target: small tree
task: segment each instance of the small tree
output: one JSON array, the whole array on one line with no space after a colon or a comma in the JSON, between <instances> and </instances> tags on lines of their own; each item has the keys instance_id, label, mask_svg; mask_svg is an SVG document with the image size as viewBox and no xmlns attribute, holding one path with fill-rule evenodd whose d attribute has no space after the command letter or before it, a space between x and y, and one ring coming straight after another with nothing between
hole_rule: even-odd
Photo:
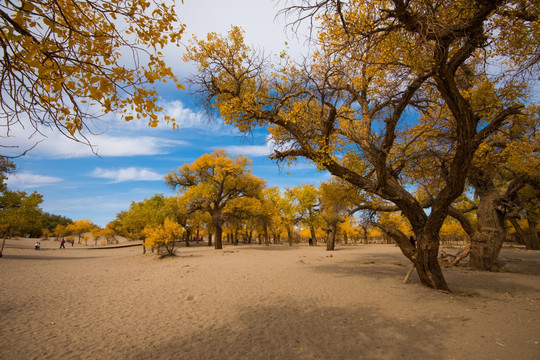
<instances>
[{"instance_id":1,"label":"small tree","mask_svg":"<svg viewBox=\"0 0 540 360\"><path fill-rule=\"evenodd\" d=\"M42 230L42 238L46 240L48 240L49 237L53 234L49 229L45 228L43 229Z\"/></svg>"},{"instance_id":2,"label":"small tree","mask_svg":"<svg viewBox=\"0 0 540 360\"><path fill-rule=\"evenodd\" d=\"M54 236L56 236L56 240L58 241L60 237L61 237L65 236L66 232L66 226L59 224L55 227L53 234L54 232Z\"/></svg>"},{"instance_id":3,"label":"small tree","mask_svg":"<svg viewBox=\"0 0 540 360\"><path fill-rule=\"evenodd\" d=\"M307 227L310 231L310 236L312 239L314 245L317 245L317 233L316 229L322 225L322 219L318 211L318 191L313 185L302 184L286 190L287 197L292 200L295 213L299 223L300 223Z\"/></svg>"},{"instance_id":4,"label":"small tree","mask_svg":"<svg viewBox=\"0 0 540 360\"><path fill-rule=\"evenodd\" d=\"M343 191L343 187L338 179L333 179L333 181L325 182L321 183L318 189L318 193L320 194L320 215L326 224L326 230L328 234L327 245L327 250L332 252L335 248L335 245L339 224L344 223L346 220L350 210L354 205L350 202L351 198L347 192Z\"/></svg>"},{"instance_id":5,"label":"small tree","mask_svg":"<svg viewBox=\"0 0 540 360\"><path fill-rule=\"evenodd\" d=\"M91 232L93 237L94 237L94 245L97 245L99 238L104 238L104 240L105 244L109 244L118 243L118 241L116 238L116 234L115 230L111 227L108 226L112 224L113 223L109 223L106 228L102 229L98 227L94 228Z\"/></svg>"},{"instance_id":6,"label":"small tree","mask_svg":"<svg viewBox=\"0 0 540 360\"><path fill-rule=\"evenodd\" d=\"M162 225L155 226L151 227L151 226L145 228L144 231L146 237L144 245L158 248L158 254L161 247L165 248L167 252L167 255L172 256L174 255L175 242L182 234L183 229L181 225L170 219L166 218Z\"/></svg>"},{"instance_id":7,"label":"small tree","mask_svg":"<svg viewBox=\"0 0 540 360\"><path fill-rule=\"evenodd\" d=\"M79 245L81 241L82 234L89 232L96 228L96 225L92 223L92 221L87 219L83 219L81 220L77 220L75 221L71 224L66 227L66 232L72 234L77 235Z\"/></svg>"}]
</instances>

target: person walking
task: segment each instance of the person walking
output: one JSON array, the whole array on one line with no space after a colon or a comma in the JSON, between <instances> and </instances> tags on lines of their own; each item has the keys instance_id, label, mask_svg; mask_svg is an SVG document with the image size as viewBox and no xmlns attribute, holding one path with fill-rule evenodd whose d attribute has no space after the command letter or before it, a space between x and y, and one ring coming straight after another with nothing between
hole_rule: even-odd
<instances>
[{"instance_id":1,"label":"person walking","mask_svg":"<svg viewBox=\"0 0 540 360\"><path fill-rule=\"evenodd\" d=\"M60 249L64 248L65 250L65 240L66 239L62 238L60 246Z\"/></svg>"}]
</instances>

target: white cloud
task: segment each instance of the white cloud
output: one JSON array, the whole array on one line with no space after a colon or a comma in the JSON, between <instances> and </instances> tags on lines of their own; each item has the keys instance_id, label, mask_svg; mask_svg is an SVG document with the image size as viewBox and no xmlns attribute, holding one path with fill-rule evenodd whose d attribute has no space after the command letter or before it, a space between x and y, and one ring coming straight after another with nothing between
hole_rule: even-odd
<instances>
[{"instance_id":1,"label":"white cloud","mask_svg":"<svg viewBox=\"0 0 540 360\"><path fill-rule=\"evenodd\" d=\"M178 100L175 100L170 102L163 101L159 104L163 107L165 113L176 120L176 124L181 128L204 128L208 127L209 123L201 112L194 112L192 109L186 108L182 102Z\"/></svg>"},{"instance_id":2,"label":"white cloud","mask_svg":"<svg viewBox=\"0 0 540 360\"><path fill-rule=\"evenodd\" d=\"M98 138L96 138L96 149L99 156L128 156L151 155L163 154L169 152L165 149L180 145L186 145L187 143L183 141L166 139L162 138L145 136L141 137L123 137L102 135Z\"/></svg>"},{"instance_id":3,"label":"white cloud","mask_svg":"<svg viewBox=\"0 0 540 360\"><path fill-rule=\"evenodd\" d=\"M227 153L234 154L240 154L249 157L269 156L272 151L268 145L259 145L261 146L253 145L247 145L245 146L228 146L224 148Z\"/></svg>"},{"instance_id":4,"label":"white cloud","mask_svg":"<svg viewBox=\"0 0 540 360\"><path fill-rule=\"evenodd\" d=\"M27 155L42 158L59 159L93 157L95 155L92 150L100 156L107 157L121 157L164 154L168 153L170 148L187 145L188 143L184 141L168 139L162 137L144 136L140 136L135 132L123 131L121 136L110 135L106 133L97 135L91 135L87 137L90 144L92 144L92 148L85 143L76 142L67 138L55 129L42 129L41 134L37 133L32 134L22 129L14 129L11 133L11 137L3 139L3 144L7 149L5 151L7 155L17 155L26 150L35 146Z\"/></svg>"},{"instance_id":5,"label":"white cloud","mask_svg":"<svg viewBox=\"0 0 540 360\"><path fill-rule=\"evenodd\" d=\"M33 188L51 185L61 182L63 179L55 177L39 175L28 172L21 172L19 173L10 174L7 179L7 185L12 189L33 189Z\"/></svg>"},{"instance_id":6,"label":"white cloud","mask_svg":"<svg viewBox=\"0 0 540 360\"><path fill-rule=\"evenodd\" d=\"M295 20L294 15L288 18L284 16L276 16L279 10L286 6L288 2L272 0L230 0L226 1L220 0L212 0L208 1L186 1L176 8L181 21L186 24L186 30L182 37L182 42L187 44L194 34L200 39L204 39L209 31L224 35L229 31L232 25L239 26L245 30L245 43L253 48L259 48L269 55L274 55L287 48L292 56L298 58L307 52L305 39L309 33L308 29L309 21L304 21L299 27L295 33L286 28L287 23ZM164 52L176 72L183 76L196 70L194 64L177 60L182 58L176 47L168 46ZM204 19L201 18L201 11L204 11Z\"/></svg>"},{"instance_id":7,"label":"white cloud","mask_svg":"<svg viewBox=\"0 0 540 360\"><path fill-rule=\"evenodd\" d=\"M167 148L180 145L185 145L187 142L164 139L156 137L144 136L140 137L136 136L114 136L103 134L89 139L95 153L100 156L107 157L123 157L147 155L155 155L168 153ZM73 158L90 157L94 155L88 145L75 142L65 138L56 133L52 137L41 143L37 146L35 151L40 155L52 158Z\"/></svg>"},{"instance_id":8,"label":"white cloud","mask_svg":"<svg viewBox=\"0 0 540 360\"><path fill-rule=\"evenodd\" d=\"M163 180L164 176L146 168L129 167L129 168L112 169L108 169L96 168L91 174L91 176L99 178L103 178L111 180L116 183L120 182L133 181L150 181Z\"/></svg>"},{"instance_id":9,"label":"white cloud","mask_svg":"<svg viewBox=\"0 0 540 360\"><path fill-rule=\"evenodd\" d=\"M185 106L182 101L178 100L168 101L160 98L157 105L163 108L163 114L175 119L177 125L181 128L203 128L207 127L208 123L201 112L197 112ZM122 113L117 113L114 118L111 125L115 127L120 127L131 130L146 130L149 128L148 119L143 118L137 119L135 112L127 111L123 115L127 116L129 115L134 117L134 119L128 122L123 119L122 118ZM158 113L157 115L161 117L157 127L159 129L172 129L172 124L166 122Z\"/></svg>"},{"instance_id":10,"label":"white cloud","mask_svg":"<svg viewBox=\"0 0 540 360\"><path fill-rule=\"evenodd\" d=\"M248 145L228 146L224 147L225 151L231 154L239 154L250 157L267 157L271 155L276 144L269 133L266 137L266 141L264 145Z\"/></svg>"},{"instance_id":11,"label":"white cloud","mask_svg":"<svg viewBox=\"0 0 540 360\"><path fill-rule=\"evenodd\" d=\"M185 106L183 102L179 100L175 100L169 101L164 99L160 99L157 105L163 108L162 115L158 114L160 118L158 125L150 130L147 119L136 119L136 113L128 111L124 115L130 115L135 118L128 122L122 119L122 115L119 113L115 115L114 119L107 121L103 121L103 125L116 130L123 129L127 131L141 131L167 130L173 132L172 126L172 122L167 122L163 119L165 115L174 119L178 128L175 133L181 133L185 130L192 129L200 129L212 134L233 134L233 127L225 125L223 121L220 117L210 120L203 111L196 111Z\"/></svg>"}]
</instances>

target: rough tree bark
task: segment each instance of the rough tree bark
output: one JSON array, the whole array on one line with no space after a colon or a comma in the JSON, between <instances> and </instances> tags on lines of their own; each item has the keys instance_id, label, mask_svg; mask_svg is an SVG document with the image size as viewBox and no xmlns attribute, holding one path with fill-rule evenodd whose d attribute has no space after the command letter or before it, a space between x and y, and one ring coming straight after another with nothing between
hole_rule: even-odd
<instances>
[{"instance_id":1,"label":"rough tree bark","mask_svg":"<svg viewBox=\"0 0 540 360\"><path fill-rule=\"evenodd\" d=\"M331 251L335 250L335 245L337 230L337 223L332 223L331 226L331 228L328 235L327 244L327 251Z\"/></svg>"},{"instance_id":2,"label":"rough tree bark","mask_svg":"<svg viewBox=\"0 0 540 360\"><path fill-rule=\"evenodd\" d=\"M191 235L191 231L187 230L186 231L185 237L186 247L190 247L190 241Z\"/></svg>"},{"instance_id":3,"label":"rough tree bark","mask_svg":"<svg viewBox=\"0 0 540 360\"><path fill-rule=\"evenodd\" d=\"M417 244L418 244L415 256L415 267L422 283L428 285L436 290L450 291L442 272L441 268L438 262L439 245L440 241L438 232L434 233L428 234L420 234L417 238Z\"/></svg>"},{"instance_id":4,"label":"rough tree bark","mask_svg":"<svg viewBox=\"0 0 540 360\"><path fill-rule=\"evenodd\" d=\"M534 222L528 221L529 229L528 233L523 230L515 217L509 219L515 230L518 235L525 245L527 250L540 250L540 247L538 241L538 235L536 229L536 225Z\"/></svg>"},{"instance_id":5,"label":"rough tree bark","mask_svg":"<svg viewBox=\"0 0 540 360\"><path fill-rule=\"evenodd\" d=\"M471 169L469 178L475 189L479 200L477 211L478 228L471 238L471 250L469 266L480 270L495 271L499 270L498 261L499 255L506 235L505 222L504 224L505 213L497 207L503 198L495 186L489 174L483 172L477 169Z\"/></svg>"},{"instance_id":6,"label":"rough tree bark","mask_svg":"<svg viewBox=\"0 0 540 360\"><path fill-rule=\"evenodd\" d=\"M215 223L214 221L215 231L215 249L222 249L222 235L223 229L222 225L220 221L216 221Z\"/></svg>"},{"instance_id":7,"label":"rough tree bark","mask_svg":"<svg viewBox=\"0 0 540 360\"><path fill-rule=\"evenodd\" d=\"M268 227L265 223L263 226L264 240L264 242L266 246L269 246L269 238Z\"/></svg>"},{"instance_id":8,"label":"rough tree bark","mask_svg":"<svg viewBox=\"0 0 540 360\"><path fill-rule=\"evenodd\" d=\"M315 246L317 246L317 239L314 227L312 226L310 226L310 231L314 247Z\"/></svg>"},{"instance_id":9,"label":"rough tree bark","mask_svg":"<svg viewBox=\"0 0 540 360\"><path fill-rule=\"evenodd\" d=\"M417 249L415 250L408 237L400 231L394 228L380 224L376 223L373 224L381 229L396 242L403 254L414 264L421 282L435 289L449 292L449 288L444 277L440 266L438 262L439 245L440 241L438 231L433 231L430 233L422 233L417 236Z\"/></svg>"},{"instance_id":10,"label":"rough tree bark","mask_svg":"<svg viewBox=\"0 0 540 360\"><path fill-rule=\"evenodd\" d=\"M540 250L540 246L537 228L537 222L529 218L528 220L529 230L529 235L531 240L532 250Z\"/></svg>"}]
</instances>

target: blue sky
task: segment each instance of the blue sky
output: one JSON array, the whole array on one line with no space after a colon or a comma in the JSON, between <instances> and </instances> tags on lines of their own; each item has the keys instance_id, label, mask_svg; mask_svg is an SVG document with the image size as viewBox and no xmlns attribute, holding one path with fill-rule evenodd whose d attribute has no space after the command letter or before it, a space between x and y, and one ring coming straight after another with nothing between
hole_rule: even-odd
<instances>
[{"instance_id":1,"label":"blue sky","mask_svg":"<svg viewBox=\"0 0 540 360\"><path fill-rule=\"evenodd\" d=\"M104 133L88 138L96 147L99 157L93 154L87 146L65 139L56 131L45 131L46 138L42 138L22 129L13 129L13 137L2 142L25 149L38 140L42 140L33 150L23 157L14 160L18 171L8 179L8 186L13 190L37 191L45 196L41 206L44 211L69 217L74 220L89 219L101 227L113 220L118 212L127 209L132 201L140 201L159 193L169 196L175 193L164 184L163 177L172 170L218 148L223 148L232 154L243 154L252 160L254 174L266 180L269 186L291 187L303 183L318 185L320 181L328 178L327 174L317 172L313 167L303 161L281 171L268 157L270 150L265 129L257 129L250 138L239 135L235 129L225 125L220 121L208 123L199 109L195 107L188 91L180 92L162 85L159 89L160 104L168 115L175 117L180 128L174 132L171 127L163 123L156 128L149 128L146 123L134 121L127 123L112 115L95 124L94 128ZM284 34L284 18L273 19L279 7L270 0L261 1L245 0L185 0L182 6L178 0L177 10L181 20L188 26L182 40L186 42L192 33L202 36L209 32L225 33L233 24L245 28L247 44L264 49L269 54L276 54L285 47L286 41L294 55L307 52L303 41ZM192 65L181 62L182 49L174 47L166 50L165 54L179 78L183 79L195 70Z\"/></svg>"}]
</instances>

